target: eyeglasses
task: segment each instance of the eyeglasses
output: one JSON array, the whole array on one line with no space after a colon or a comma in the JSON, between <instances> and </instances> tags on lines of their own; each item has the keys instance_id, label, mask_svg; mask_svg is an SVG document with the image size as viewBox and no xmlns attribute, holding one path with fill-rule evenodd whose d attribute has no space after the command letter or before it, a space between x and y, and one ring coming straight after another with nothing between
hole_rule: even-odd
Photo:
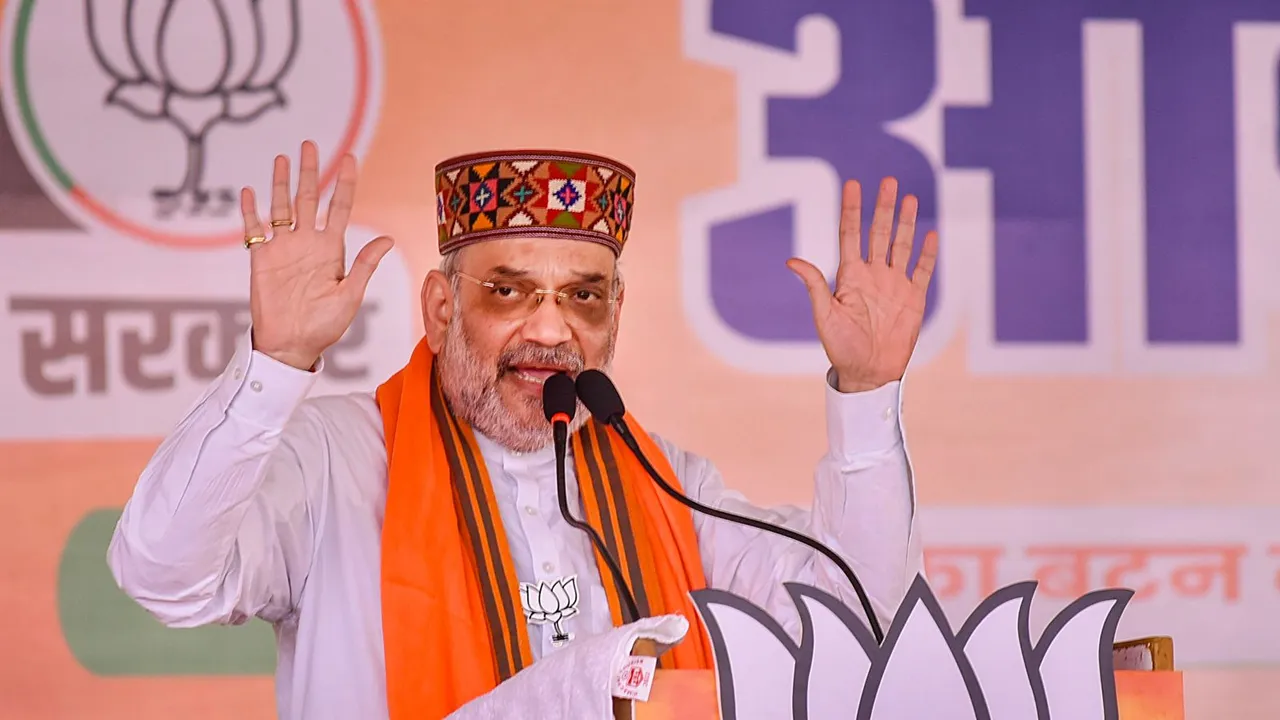
<instances>
[{"instance_id":1,"label":"eyeglasses","mask_svg":"<svg viewBox=\"0 0 1280 720\"><path fill-rule=\"evenodd\" d=\"M535 313L545 297L552 297L570 321L593 327L603 326L608 320L614 300L611 291L600 283L588 282L568 285L560 289L547 289L538 287L533 281L518 278L489 280L483 280L456 270L454 274L488 290L481 294L481 309L488 315L503 320L522 320Z\"/></svg>"}]
</instances>

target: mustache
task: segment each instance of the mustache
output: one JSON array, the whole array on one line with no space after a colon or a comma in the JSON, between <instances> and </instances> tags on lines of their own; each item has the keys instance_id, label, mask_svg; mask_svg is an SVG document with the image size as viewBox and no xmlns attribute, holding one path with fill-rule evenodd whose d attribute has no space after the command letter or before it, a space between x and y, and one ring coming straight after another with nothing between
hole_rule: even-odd
<instances>
[{"instance_id":1,"label":"mustache","mask_svg":"<svg viewBox=\"0 0 1280 720\"><path fill-rule=\"evenodd\" d=\"M582 355L568 346L548 347L531 344L523 344L504 351L498 358L498 367L500 376L519 366L533 366L559 369L575 376L584 369L584 361Z\"/></svg>"}]
</instances>

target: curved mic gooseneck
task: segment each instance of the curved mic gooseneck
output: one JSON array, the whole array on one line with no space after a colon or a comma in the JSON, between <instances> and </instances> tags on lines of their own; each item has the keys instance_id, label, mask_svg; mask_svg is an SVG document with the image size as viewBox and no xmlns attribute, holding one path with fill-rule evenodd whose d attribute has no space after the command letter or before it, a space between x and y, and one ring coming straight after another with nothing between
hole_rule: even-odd
<instances>
[{"instance_id":1,"label":"curved mic gooseneck","mask_svg":"<svg viewBox=\"0 0 1280 720\"><path fill-rule=\"evenodd\" d=\"M764 531L783 536L812 548L829 559L841 570L856 593L877 644L883 643L884 633L864 588L849 565L836 553L821 543L784 527L753 518L742 516L698 503L672 487L657 471L643 453L625 421L625 407L616 388L608 376L598 370L587 370L578 375L576 382L577 394L596 420L613 428L632 452L649 475L664 492L685 506L716 518L749 526Z\"/></svg>"},{"instance_id":2,"label":"curved mic gooseneck","mask_svg":"<svg viewBox=\"0 0 1280 720\"><path fill-rule=\"evenodd\" d=\"M588 524L575 518L570 511L567 494L566 464L568 429L577 408L577 397L574 381L565 373L557 373L546 379L543 388L544 415L552 425L556 464L557 491L560 511L566 523L588 534L596 550L604 560L617 587L630 618L629 623L640 619L638 607L622 573L597 532Z\"/></svg>"}]
</instances>

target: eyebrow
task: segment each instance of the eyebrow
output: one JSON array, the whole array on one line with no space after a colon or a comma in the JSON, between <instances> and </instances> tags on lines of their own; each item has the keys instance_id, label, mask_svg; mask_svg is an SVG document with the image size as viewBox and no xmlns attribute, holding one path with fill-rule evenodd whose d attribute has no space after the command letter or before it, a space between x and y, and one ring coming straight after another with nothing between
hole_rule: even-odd
<instances>
[{"instance_id":1,"label":"eyebrow","mask_svg":"<svg viewBox=\"0 0 1280 720\"><path fill-rule=\"evenodd\" d=\"M601 283L606 279L606 275L604 273L596 272L591 272L587 273L574 271L574 274L578 282L593 284L597 284Z\"/></svg>"},{"instance_id":2,"label":"eyebrow","mask_svg":"<svg viewBox=\"0 0 1280 720\"><path fill-rule=\"evenodd\" d=\"M524 279L530 276L530 271L499 265L490 269L489 273L490 277L506 279ZM575 282L594 284L602 283L608 277L605 273L597 272L572 271Z\"/></svg>"},{"instance_id":3,"label":"eyebrow","mask_svg":"<svg viewBox=\"0 0 1280 720\"><path fill-rule=\"evenodd\" d=\"M503 265L499 265L490 269L489 276L511 279L524 278L529 276L528 270L520 270Z\"/></svg>"}]
</instances>

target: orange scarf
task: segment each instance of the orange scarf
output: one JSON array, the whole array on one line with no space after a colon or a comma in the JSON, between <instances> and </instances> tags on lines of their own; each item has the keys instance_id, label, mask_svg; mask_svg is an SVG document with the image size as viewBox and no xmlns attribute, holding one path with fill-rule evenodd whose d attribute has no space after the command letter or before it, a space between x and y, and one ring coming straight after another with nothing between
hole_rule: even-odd
<instances>
[{"instance_id":1,"label":"orange scarf","mask_svg":"<svg viewBox=\"0 0 1280 720\"><path fill-rule=\"evenodd\" d=\"M392 720L441 718L533 663L515 570L486 468L470 427L451 413L441 389L429 349L421 341L407 366L378 388L376 396L384 422L389 482L382 536L381 586L388 706ZM573 437L573 455L586 519L601 535L629 583L641 615L681 614L691 621L691 633L660 662L662 667L711 669L713 652L688 593L706 585L690 511L661 493L613 430L592 421ZM666 480L679 489L679 482L660 449L631 417L626 418L644 452ZM615 625L629 622L606 564L596 557Z\"/></svg>"}]
</instances>

